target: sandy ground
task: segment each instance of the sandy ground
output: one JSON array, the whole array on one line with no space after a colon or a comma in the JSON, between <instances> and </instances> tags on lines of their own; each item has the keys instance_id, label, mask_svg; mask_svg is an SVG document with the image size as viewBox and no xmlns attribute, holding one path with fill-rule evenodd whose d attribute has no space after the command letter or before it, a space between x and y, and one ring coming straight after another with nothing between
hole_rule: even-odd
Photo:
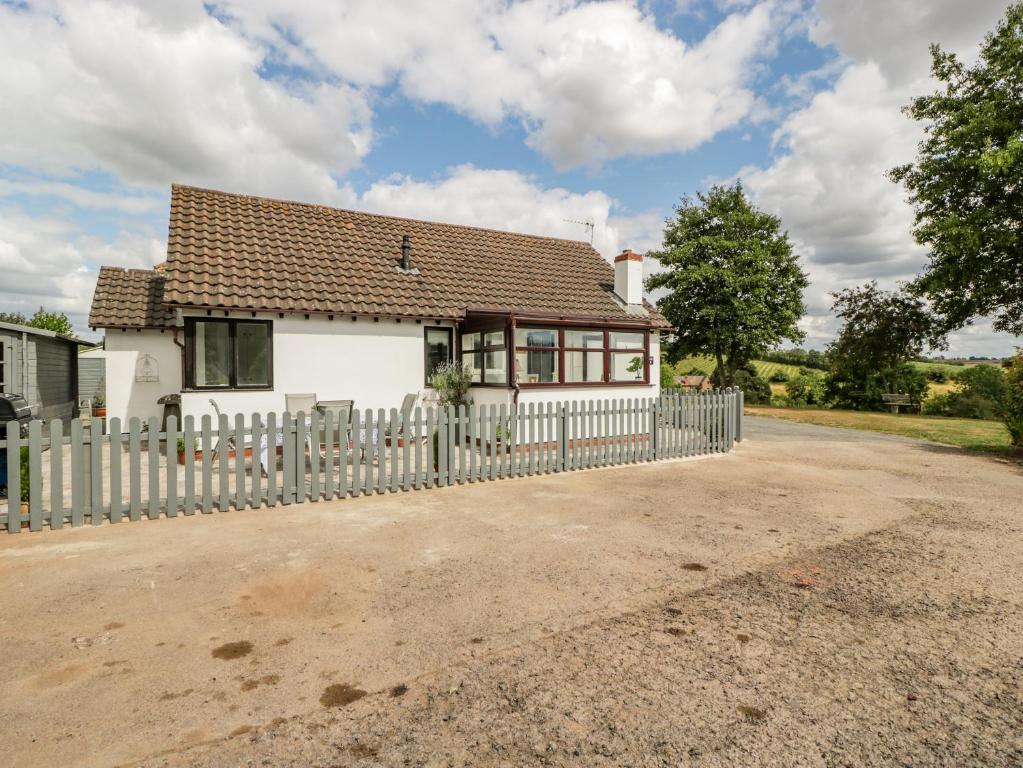
<instances>
[{"instance_id":1,"label":"sandy ground","mask_svg":"<svg viewBox=\"0 0 1023 768\"><path fill-rule=\"evenodd\" d=\"M330 503L0 537L0 737L2 765L331 766L1019 765L1023 763L1023 476L1020 466L902 439L750 418L749 439L731 456L573 473Z\"/></svg>"}]
</instances>

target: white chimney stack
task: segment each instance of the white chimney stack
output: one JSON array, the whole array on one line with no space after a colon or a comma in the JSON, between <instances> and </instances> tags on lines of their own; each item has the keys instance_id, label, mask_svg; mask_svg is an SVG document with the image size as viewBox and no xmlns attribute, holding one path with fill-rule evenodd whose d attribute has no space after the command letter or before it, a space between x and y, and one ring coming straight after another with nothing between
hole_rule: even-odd
<instances>
[{"instance_id":1,"label":"white chimney stack","mask_svg":"<svg viewBox=\"0 0 1023 768\"><path fill-rule=\"evenodd\" d=\"M642 305L643 291L643 259L642 255L627 249L615 257L615 269L614 292L626 305Z\"/></svg>"}]
</instances>

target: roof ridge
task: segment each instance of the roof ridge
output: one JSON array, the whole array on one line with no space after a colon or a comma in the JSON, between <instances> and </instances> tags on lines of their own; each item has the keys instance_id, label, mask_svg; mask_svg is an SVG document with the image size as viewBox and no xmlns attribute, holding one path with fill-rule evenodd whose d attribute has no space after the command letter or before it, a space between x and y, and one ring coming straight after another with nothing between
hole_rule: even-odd
<instances>
[{"instance_id":1,"label":"roof ridge","mask_svg":"<svg viewBox=\"0 0 1023 768\"><path fill-rule=\"evenodd\" d=\"M105 265L100 265L100 271L114 271L128 273L134 272L146 274L150 274L157 276L163 277L166 275L153 268L148 269L142 268L124 267Z\"/></svg>"},{"instance_id":2,"label":"roof ridge","mask_svg":"<svg viewBox=\"0 0 1023 768\"><path fill-rule=\"evenodd\" d=\"M247 200L257 200L331 211L413 223L451 227L478 232L488 232L547 241L571 243L585 246L606 261L596 250L591 243L580 240L491 228L387 214L375 213L369 211L331 206L288 199L246 194L213 189L193 185L172 183L172 200L175 189L189 190Z\"/></svg>"}]
</instances>

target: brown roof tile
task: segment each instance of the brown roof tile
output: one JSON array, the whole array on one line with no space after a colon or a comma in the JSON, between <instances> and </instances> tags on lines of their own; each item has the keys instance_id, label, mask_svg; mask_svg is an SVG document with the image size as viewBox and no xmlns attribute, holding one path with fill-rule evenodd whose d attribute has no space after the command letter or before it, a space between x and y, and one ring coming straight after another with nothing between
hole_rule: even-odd
<instances>
[{"instance_id":1,"label":"brown roof tile","mask_svg":"<svg viewBox=\"0 0 1023 768\"><path fill-rule=\"evenodd\" d=\"M514 310L525 313L548 313L628 320L649 320L657 327L666 327L664 319L649 305L645 316L632 315L612 297L614 270L590 245L581 242L385 216L312 205L225 193L176 185L172 189L164 300L171 305L272 311L345 313L457 318L470 309ZM403 234L411 237L411 274L399 270Z\"/></svg>"},{"instance_id":2,"label":"brown roof tile","mask_svg":"<svg viewBox=\"0 0 1023 768\"><path fill-rule=\"evenodd\" d=\"M89 325L93 327L155 328L172 327L174 323L174 313L163 304L165 276L157 271L108 267L101 267L89 317Z\"/></svg>"}]
</instances>

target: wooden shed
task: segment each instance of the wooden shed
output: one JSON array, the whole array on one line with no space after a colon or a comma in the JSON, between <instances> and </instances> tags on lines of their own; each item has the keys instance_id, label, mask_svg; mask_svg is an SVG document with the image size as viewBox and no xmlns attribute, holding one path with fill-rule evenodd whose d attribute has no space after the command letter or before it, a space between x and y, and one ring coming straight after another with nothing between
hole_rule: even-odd
<instances>
[{"instance_id":1,"label":"wooden shed","mask_svg":"<svg viewBox=\"0 0 1023 768\"><path fill-rule=\"evenodd\" d=\"M90 344L46 330L31 327L0 322L0 393L22 395L28 402L34 417L46 420L58 418L69 419L77 415L78 379L78 348L80 344Z\"/></svg>"}]
</instances>

